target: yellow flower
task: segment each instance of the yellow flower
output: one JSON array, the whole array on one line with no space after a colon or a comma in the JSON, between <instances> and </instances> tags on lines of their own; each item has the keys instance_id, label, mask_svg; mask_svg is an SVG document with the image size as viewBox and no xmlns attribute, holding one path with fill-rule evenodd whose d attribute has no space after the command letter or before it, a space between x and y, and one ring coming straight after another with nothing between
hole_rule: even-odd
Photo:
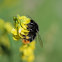
<instances>
[{"instance_id":1,"label":"yellow flower","mask_svg":"<svg viewBox=\"0 0 62 62\"><path fill-rule=\"evenodd\" d=\"M31 48L29 47L25 49L24 50L23 52L25 56L31 56L29 55L33 54L33 52Z\"/></svg>"},{"instance_id":2,"label":"yellow flower","mask_svg":"<svg viewBox=\"0 0 62 62\"><path fill-rule=\"evenodd\" d=\"M22 58L23 61L26 61L27 59L27 57L23 55Z\"/></svg>"},{"instance_id":3,"label":"yellow flower","mask_svg":"<svg viewBox=\"0 0 62 62\"><path fill-rule=\"evenodd\" d=\"M17 35L13 35L13 39L15 40L19 40L21 38Z\"/></svg>"},{"instance_id":4,"label":"yellow flower","mask_svg":"<svg viewBox=\"0 0 62 62\"><path fill-rule=\"evenodd\" d=\"M25 16L20 16L22 17L18 16L18 19L22 20L21 21L21 23L26 24L30 23L30 19Z\"/></svg>"},{"instance_id":5,"label":"yellow flower","mask_svg":"<svg viewBox=\"0 0 62 62\"><path fill-rule=\"evenodd\" d=\"M12 30L13 38L15 40L17 40L21 38L24 40L26 40L23 38L29 39L29 36L28 35L30 31L26 28L28 28L28 25L26 25L30 23L30 18L29 18L25 16L19 16L18 14L18 16L14 18L15 24L15 29ZM22 55L22 60L27 60L25 61L32 62L34 59L34 53L35 45L35 41L30 42L32 43L23 44L20 48L21 49L19 49Z\"/></svg>"},{"instance_id":6,"label":"yellow flower","mask_svg":"<svg viewBox=\"0 0 62 62\"><path fill-rule=\"evenodd\" d=\"M7 54L10 54L10 41L6 34L5 34L1 36L0 39L0 55ZM9 53L7 53L7 52L8 52Z\"/></svg>"},{"instance_id":7,"label":"yellow flower","mask_svg":"<svg viewBox=\"0 0 62 62\"><path fill-rule=\"evenodd\" d=\"M28 32L28 30L24 30L20 25L18 28L18 33L21 38L25 38L24 37L23 35L26 35L24 36L28 35L29 30Z\"/></svg>"},{"instance_id":8,"label":"yellow flower","mask_svg":"<svg viewBox=\"0 0 62 62\"><path fill-rule=\"evenodd\" d=\"M23 55L22 56L22 60L29 62L33 62L34 58L34 53L35 45L35 41L33 41L29 44L24 44L20 47L19 51L20 49L20 51Z\"/></svg>"},{"instance_id":9,"label":"yellow flower","mask_svg":"<svg viewBox=\"0 0 62 62\"><path fill-rule=\"evenodd\" d=\"M27 62L33 62L34 60L34 55L30 55L27 59Z\"/></svg>"},{"instance_id":10,"label":"yellow flower","mask_svg":"<svg viewBox=\"0 0 62 62\"><path fill-rule=\"evenodd\" d=\"M27 44L23 44L20 48L19 51L21 52L25 51L23 50L29 46Z\"/></svg>"},{"instance_id":11,"label":"yellow flower","mask_svg":"<svg viewBox=\"0 0 62 62\"><path fill-rule=\"evenodd\" d=\"M26 56L30 56L29 55L33 54L33 51L31 47L26 44L26 46L24 43L24 46L23 44L21 48L20 46L20 52L24 52L22 53Z\"/></svg>"},{"instance_id":12,"label":"yellow flower","mask_svg":"<svg viewBox=\"0 0 62 62\"><path fill-rule=\"evenodd\" d=\"M21 29L21 31L25 32L29 32L29 31L24 29L20 26L19 25L19 29Z\"/></svg>"},{"instance_id":13,"label":"yellow flower","mask_svg":"<svg viewBox=\"0 0 62 62\"><path fill-rule=\"evenodd\" d=\"M13 39L15 40L19 40L20 38L24 38L23 34L24 35L27 35L29 33L23 33L25 32L29 32L26 30L22 30L24 29L20 26L19 25L18 30L13 28L11 32L13 35Z\"/></svg>"},{"instance_id":14,"label":"yellow flower","mask_svg":"<svg viewBox=\"0 0 62 62\"><path fill-rule=\"evenodd\" d=\"M15 28L17 29L12 29L12 32L11 32L13 35L13 39L16 40L22 38L24 38L28 35L29 31L27 28L28 27L27 24L30 23L30 19L25 16L19 16L19 15L16 17L14 17L15 23ZM16 35L17 35L17 36L16 37ZM18 39L18 37L19 37L19 38Z\"/></svg>"},{"instance_id":15,"label":"yellow flower","mask_svg":"<svg viewBox=\"0 0 62 62\"><path fill-rule=\"evenodd\" d=\"M13 35L17 35L17 29L15 29L13 28L11 32Z\"/></svg>"},{"instance_id":16,"label":"yellow flower","mask_svg":"<svg viewBox=\"0 0 62 62\"><path fill-rule=\"evenodd\" d=\"M25 24L21 23L21 26L25 29L27 29L28 26Z\"/></svg>"},{"instance_id":17,"label":"yellow flower","mask_svg":"<svg viewBox=\"0 0 62 62\"><path fill-rule=\"evenodd\" d=\"M21 51L26 51L25 54L27 54L27 52L33 51L35 49L35 41L32 41L31 43L28 44L24 44L20 47L19 51L20 50L20 53ZM27 51L26 50L27 50Z\"/></svg>"},{"instance_id":18,"label":"yellow flower","mask_svg":"<svg viewBox=\"0 0 62 62\"><path fill-rule=\"evenodd\" d=\"M26 56L23 55L22 58L23 61L32 62L34 61L34 55Z\"/></svg>"},{"instance_id":19,"label":"yellow flower","mask_svg":"<svg viewBox=\"0 0 62 62\"><path fill-rule=\"evenodd\" d=\"M34 51L35 47L35 40L30 43L30 46Z\"/></svg>"},{"instance_id":20,"label":"yellow flower","mask_svg":"<svg viewBox=\"0 0 62 62\"><path fill-rule=\"evenodd\" d=\"M0 54L6 53L9 54L11 52L9 52L10 50L10 41L7 35L7 31L8 32L10 33L12 29L12 26L10 22L4 22L4 20L0 19L0 29L1 33L0 38ZM9 53L7 53L8 51ZM3 30L3 31L2 32L2 30Z\"/></svg>"},{"instance_id":21,"label":"yellow flower","mask_svg":"<svg viewBox=\"0 0 62 62\"><path fill-rule=\"evenodd\" d=\"M0 44L2 44L9 48L10 48L10 43L8 37L5 35L4 35L0 37L1 39L0 40Z\"/></svg>"},{"instance_id":22,"label":"yellow flower","mask_svg":"<svg viewBox=\"0 0 62 62\"><path fill-rule=\"evenodd\" d=\"M11 32L13 35L13 39L15 40L19 40L20 38L18 34L17 33L17 29L15 29L13 28Z\"/></svg>"},{"instance_id":23,"label":"yellow flower","mask_svg":"<svg viewBox=\"0 0 62 62\"><path fill-rule=\"evenodd\" d=\"M4 26L4 22L5 24L4 20L0 19L0 29L3 30Z\"/></svg>"},{"instance_id":24,"label":"yellow flower","mask_svg":"<svg viewBox=\"0 0 62 62\"><path fill-rule=\"evenodd\" d=\"M10 22L6 22L4 26L4 27L7 31L8 32L10 33L12 29L12 26Z\"/></svg>"}]
</instances>

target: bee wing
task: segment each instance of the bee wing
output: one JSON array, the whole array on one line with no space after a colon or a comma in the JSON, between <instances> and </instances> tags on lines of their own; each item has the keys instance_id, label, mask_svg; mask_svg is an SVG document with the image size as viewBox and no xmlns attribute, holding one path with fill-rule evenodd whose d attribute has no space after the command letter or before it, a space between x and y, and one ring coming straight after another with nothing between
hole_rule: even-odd
<instances>
[{"instance_id":1,"label":"bee wing","mask_svg":"<svg viewBox=\"0 0 62 62\"><path fill-rule=\"evenodd\" d=\"M36 44L37 42L37 35L35 38Z\"/></svg>"},{"instance_id":2,"label":"bee wing","mask_svg":"<svg viewBox=\"0 0 62 62\"><path fill-rule=\"evenodd\" d=\"M37 38L39 42L41 47L43 47L43 43L41 37L39 33L37 33Z\"/></svg>"}]
</instances>

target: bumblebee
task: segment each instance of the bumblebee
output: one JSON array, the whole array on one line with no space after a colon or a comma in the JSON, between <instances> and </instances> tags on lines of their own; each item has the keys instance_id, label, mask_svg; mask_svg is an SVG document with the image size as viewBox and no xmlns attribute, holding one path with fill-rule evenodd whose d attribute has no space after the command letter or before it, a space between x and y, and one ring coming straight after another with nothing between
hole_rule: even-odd
<instances>
[{"instance_id":1,"label":"bumblebee","mask_svg":"<svg viewBox=\"0 0 62 62\"><path fill-rule=\"evenodd\" d=\"M39 27L37 23L32 19L25 16L17 16L19 17L14 17L13 20L15 21L15 25L17 34L13 34L14 38L18 39L22 38L21 39L24 41L22 42L26 44L32 42L36 37L38 33L38 35L38 36L40 39L41 42L40 34L39 36L38 32L39 32Z\"/></svg>"}]
</instances>

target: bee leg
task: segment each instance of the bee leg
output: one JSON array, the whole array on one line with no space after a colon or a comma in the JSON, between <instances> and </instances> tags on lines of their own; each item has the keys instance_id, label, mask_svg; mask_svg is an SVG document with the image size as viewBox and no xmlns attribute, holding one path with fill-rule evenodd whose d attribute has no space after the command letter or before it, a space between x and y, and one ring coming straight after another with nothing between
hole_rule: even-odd
<instances>
[{"instance_id":1,"label":"bee leg","mask_svg":"<svg viewBox=\"0 0 62 62\"><path fill-rule=\"evenodd\" d=\"M31 42L28 40L26 40L26 43L29 44Z\"/></svg>"},{"instance_id":2,"label":"bee leg","mask_svg":"<svg viewBox=\"0 0 62 62\"><path fill-rule=\"evenodd\" d=\"M29 44L31 42L28 40L23 39L22 42L25 44Z\"/></svg>"},{"instance_id":3,"label":"bee leg","mask_svg":"<svg viewBox=\"0 0 62 62\"><path fill-rule=\"evenodd\" d=\"M26 44L26 40L23 39L22 41L25 45Z\"/></svg>"}]
</instances>

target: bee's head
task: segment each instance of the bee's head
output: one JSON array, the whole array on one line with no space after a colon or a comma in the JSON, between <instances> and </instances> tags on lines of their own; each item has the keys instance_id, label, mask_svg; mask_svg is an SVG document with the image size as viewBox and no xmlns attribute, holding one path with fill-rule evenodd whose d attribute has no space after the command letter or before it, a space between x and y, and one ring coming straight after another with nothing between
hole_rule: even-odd
<instances>
[{"instance_id":1,"label":"bee's head","mask_svg":"<svg viewBox=\"0 0 62 62\"><path fill-rule=\"evenodd\" d=\"M39 31L39 27L37 23L32 19L31 20L30 24L27 25L29 25L29 29L30 27L33 31L38 32Z\"/></svg>"}]
</instances>

